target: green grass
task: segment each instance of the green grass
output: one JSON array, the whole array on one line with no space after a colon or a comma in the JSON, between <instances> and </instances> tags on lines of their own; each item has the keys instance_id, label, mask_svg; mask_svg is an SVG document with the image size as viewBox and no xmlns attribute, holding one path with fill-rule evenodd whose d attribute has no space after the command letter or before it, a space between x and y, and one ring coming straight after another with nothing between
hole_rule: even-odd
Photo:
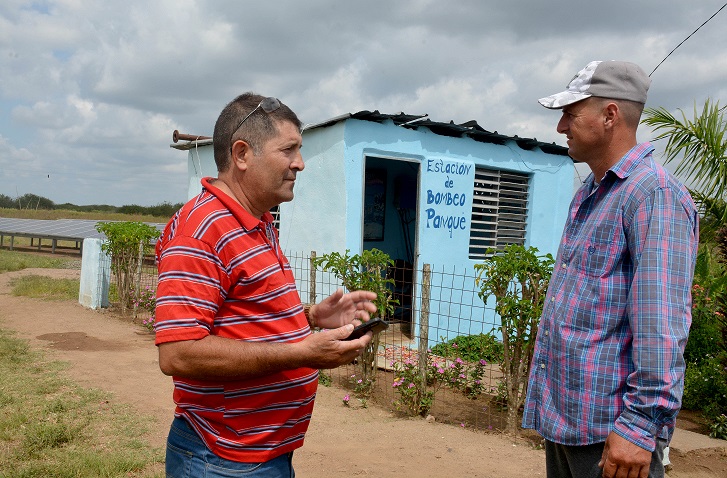
<instances>
[{"instance_id":1,"label":"green grass","mask_svg":"<svg viewBox=\"0 0 727 478\"><path fill-rule=\"evenodd\" d=\"M82 211L64 210L60 209L56 210L39 210L0 208L0 217L10 218L33 219L43 219L47 220L58 219L80 219L104 221L129 221L148 222L165 223L170 219L171 215L157 216L146 214L130 214L106 211L92 211L88 212Z\"/></svg>"},{"instance_id":2,"label":"green grass","mask_svg":"<svg viewBox=\"0 0 727 478\"><path fill-rule=\"evenodd\" d=\"M0 273L21 270L27 268L69 268L74 259L59 257L51 257L30 253L19 252L0 249Z\"/></svg>"},{"instance_id":3,"label":"green grass","mask_svg":"<svg viewBox=\"0 0 727 478\"><path fill-rule=\"evenodd\" d=\"M16 296L23 296L48 300L77 300L79 295L80 280L74 279L55 279L44 276L35 275L14 278L9 282L12 289L12 294Z\"/></svg>"},{"instance_id":4,"label":"green grass","mask_svg":"<svg viewBox=\"0 0 727 478\"><path fill-rule=\"evenodd\" d=\"M153 449L145 443L143 435L149 422L145 418L123 406L113 403L104 392L80 387L63 376L64 363L46 360L43 354L30 349L27 343L11 336L7 331L0 330L0 478L34 478L163 477L163 455L161 450Z\"/></svg>"}]
</instances>

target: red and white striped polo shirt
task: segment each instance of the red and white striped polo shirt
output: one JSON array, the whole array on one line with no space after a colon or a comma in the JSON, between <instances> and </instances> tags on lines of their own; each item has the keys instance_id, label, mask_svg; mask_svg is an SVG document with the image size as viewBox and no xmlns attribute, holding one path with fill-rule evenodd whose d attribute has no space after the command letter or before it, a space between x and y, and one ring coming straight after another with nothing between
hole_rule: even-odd
<instances>
[{"instance_id":1,"label":"red and white striped polo shirt","mask_svg":"<svg viewBox=\"0 0 727 478\"><path fill-rule=\"evenodd\" d=\"M209 183L209 177L202 180L204 189L200 195L186 204L171 220L157 244L159 277L156 311L156 344L177 341L202 339L209 334L238 340L272 342L296 342L304 339L310 332L289 264L279 247L271 215L267 212L260 221L248 213L236 202ZM264 462L302 446L311 415L317 386L317 370L301 368L281 372L260 378L236 381L209 381L174 378L176 415L184 416L214 453L226 459L242 462Z\"/></svg>"}]
</instances>

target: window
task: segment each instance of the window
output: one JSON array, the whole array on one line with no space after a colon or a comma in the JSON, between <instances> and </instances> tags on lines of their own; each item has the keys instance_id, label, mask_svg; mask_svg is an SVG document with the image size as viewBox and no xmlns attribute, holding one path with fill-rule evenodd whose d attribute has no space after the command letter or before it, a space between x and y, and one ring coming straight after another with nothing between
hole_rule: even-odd
<instances>
[{"instance_id":1,"label":"window","mask_svg":"<svg viewBox=\"0 0 727 478\"><path fill-rule=\"evenodd\" d=\"M473 195L473 201L469 248L469 259L487 258L487 249L494 248L500 250L510 244L517 244L524 245L527 221L529 175L525 174L482 168L476 168Z\"/></svg>"},{"instance_id":2,"label":"window","mask_svg":"<svg viewBox=\"0 0 727 478\"><path fill-rule=\"evenodd\" d=\"M273 225L279 232L280 228L280 206L278 205L271 208L270 213L272 214L273 218Z\"/></svg>"}]
</instances>

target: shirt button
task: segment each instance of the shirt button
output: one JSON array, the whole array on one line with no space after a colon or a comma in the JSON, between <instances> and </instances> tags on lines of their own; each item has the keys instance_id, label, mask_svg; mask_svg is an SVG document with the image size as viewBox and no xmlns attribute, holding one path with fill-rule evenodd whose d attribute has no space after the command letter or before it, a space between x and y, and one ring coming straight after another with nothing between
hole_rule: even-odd
<instances>
[{"instance_id":1,"label":"shirt button","mask_svg":"<svg viewBox=\"0 0 727 478\"><path fill-rule=\"evenodd\" d=\"M541 369L545 369L546 367L547 366L543 363L541 363Z\"/></svg>"},{"instance_id":2,"label":"shirt button","mask_svg":"<svg viewBox=\"0 0 727 478\"><path fill-rule=\"evenodd\" d=\"M549 335L549 331L546 330L544 333L546 337L547 336Z\"/></svg>"},{"instance_id":3,"label":"shirt button","mask_svg":"<svg viewBox=\"0 0 727 478\"><path fill-rule=\"evenodd\" d=\"M564 263L562 263L561 267L564 269L568 266Z\"/></svg>"},{"instance_id":4,"label":"shirt button","mask_svg":"<svg viewBox=\"0 0 727 478\"><path fill-rule=\"evenodd\" d=\"M551 302L555 302L555 297L551 297Z\"/></svg>"}]
</instances>

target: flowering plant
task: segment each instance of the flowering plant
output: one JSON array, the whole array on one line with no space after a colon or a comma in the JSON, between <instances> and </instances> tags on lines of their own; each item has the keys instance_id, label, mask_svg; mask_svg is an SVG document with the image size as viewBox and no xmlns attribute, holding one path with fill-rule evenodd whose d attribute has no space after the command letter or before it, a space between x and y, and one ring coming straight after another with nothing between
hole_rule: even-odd
<instances>
[{"instance_id":1,"label":"flowering plant","mask_svg":"<svg viewBox=\"0 0 727 478\"><path fill-rule=\"evenodd\" d=\"M137 291L132 291L132 296L135 297L133 305L135 311L140 309L147 312L151 315L142 321L142 325L150 331L154 331L156 300L156 290L148 285L144 289Z\"/></svg>"},{"instance_id":2,"label":"flowering plant","mask_svg":"<svg viewBox=\"0 0 727 478\"><path fill-rule=\"evenodd\" d=\"M436 390L426 385L430 377L423 378L421 374L416 360L408 359L402 362L395 362L393 366L395 373L395 378L392 384L399 396L399 397L394 403L397 408L405 411L411 416L426 416L433 404L434 397ZM431 373L428 371L427 376Z\"/></svg>"},{"instance_id":3,"label":"flowering plant","mask_svg":"<svg viewBox=\"0 0 727 478\"><path fill-rule=\"evenodd\" d=\"M485 391L485 386L483 381L487 368L487 363L483 358L473 364L466 362L459 357L452 360L434 356L428 351L426 355L427 364L422 372L419 366L418 359L408 358L400 362L393 363L395 378L392 384L399 396L395 403L398 409L404 410L411 416L420 415L425 416L432 407L436 393L443 385L460 392L473 399Z\"/></svg>"},{"instance_id":4,"label":"flowering plant","mask_svg":"<svg viewBox=\"0 0 727 478\"><path fill-rule=\"evenodd\" d=\"M349 382L353 387L353 393L358 399L361 403L365 409L367 405L367 398L370 397L371 393L373 389L375 380L371 378L359 377L356 374L352 374L349 378Z\"/></svg>"}]
</instances>

